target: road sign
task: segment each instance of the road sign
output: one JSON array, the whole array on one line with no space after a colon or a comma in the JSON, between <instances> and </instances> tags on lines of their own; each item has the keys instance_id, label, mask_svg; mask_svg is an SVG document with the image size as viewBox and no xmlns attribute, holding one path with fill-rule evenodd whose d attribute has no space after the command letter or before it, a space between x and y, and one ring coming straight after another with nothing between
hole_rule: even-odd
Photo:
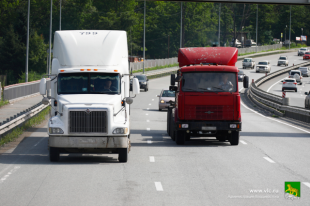
<instances>
[{"instance_id":1,"label":"road sign","mask_svg":"<svg viewBox=\"0 0 310 206\"><path fill-rule=\"evenodd\" d=\"M283 33L281 33L281 39L283 37Z\"/></svg>"}]
</instances>

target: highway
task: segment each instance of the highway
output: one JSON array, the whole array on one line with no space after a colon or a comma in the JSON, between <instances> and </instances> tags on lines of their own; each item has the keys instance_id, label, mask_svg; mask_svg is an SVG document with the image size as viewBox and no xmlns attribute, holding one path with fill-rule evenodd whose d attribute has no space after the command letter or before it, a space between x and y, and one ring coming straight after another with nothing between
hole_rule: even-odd
<instances>
[{"instance_id":1,"label":"highway","mask_svg":"<svg viewBox=\"0 0 310 206\"><path fill-rule=\"evenodd\" d=\"M271 117L251 104L247 98L242 94L242 124L241 140L239 146L232 146L227 142L220 142L212 138L195 138L181 146L176 145L166 133L166 111L158 111L158 99L156 95L160 93L161 89L169 86L169 77L157 78L150 81L150 88L148 92L142 92L135 98L131 108L131 149L128 163L119 163L116 155L82 155L78 154L62 155L59 163L53 163L49 161L47 148L48 140L46 132L47 122L25 133L25 139L18 144L10 144L1 150L5 152L0 155L0 200L1 206L22 205L124 205L185 205L284 205L310 205L310 167L308 163L310 158L310 128L289 122L284 119ZM301 198L297 200L289 200L284 197L284 181L297 181L301 182L300 190ZM267 59L272 62L272 71L283 68L275 66L278 55L255 58L256 62ZM302 62L301 57L294 56L296 52L287 54L290 59L290 65ZM256 79L265 74L258 74L249 69L244 71L252 79ZM236 64L241 69L241 62Z\"/></svg>"}]
</instances>

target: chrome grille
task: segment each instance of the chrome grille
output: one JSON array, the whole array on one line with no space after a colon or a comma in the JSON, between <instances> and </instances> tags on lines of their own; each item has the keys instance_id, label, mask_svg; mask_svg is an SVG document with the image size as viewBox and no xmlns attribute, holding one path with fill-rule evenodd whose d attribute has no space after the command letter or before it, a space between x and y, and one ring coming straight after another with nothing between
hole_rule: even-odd
<instances>
[{"instance_id":1,"label":"chrome grille","mask_svg":"<svg viewBox=\"0 0 310 206\"><path fill-rule=\"evenodd\" d=\"M107 133L107 112L105 111L92 111L88 114L84 111L70 111L70 115L69 132L72 133Z\"/></svg>"}]
</instances>

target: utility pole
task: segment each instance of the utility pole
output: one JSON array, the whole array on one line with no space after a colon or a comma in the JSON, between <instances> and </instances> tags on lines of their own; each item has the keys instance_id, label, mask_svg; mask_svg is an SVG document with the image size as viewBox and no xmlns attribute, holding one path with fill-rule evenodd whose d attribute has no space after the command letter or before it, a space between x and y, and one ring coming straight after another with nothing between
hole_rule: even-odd
<instances>
[{"instance_id":1,"label":"utility pole","mask_svg":"<svg viewBox=\"0 0 310 206\"><path fill-rule=\"evenodd\" d=\"M51 68L51 48L52 32L52 8L53 0L51 0L50 7L50 28L49 43L49 65L48 74L50 74Z\"/></svg>"},{"instance_id":2,"label":"utility pole","mask_svg":"<svg viewBox=\"0 0 310 206\"><path fill-rule=\"evenodd\" d=\"M26 48L27 46L26 51L26 61L25 76L25 82L28 82L28 67L29 51L29 30L30 14L30 0L28 0L28 10L27 25L27 37Z\"/></svg>"},{"instance_id":3,"label":"utility pole","mask_svg":"<svg viewBox=\"0 0 310 206\"><path fill-rule=\"evenodd\" d=\"M146 1L144 1L144 30L143 45L143 75L145 72L145 24L146 10Z\"/></svg>"},{"instance_id":4,"label":"utility pole","mask_svg":"<svg viewBox=\"0 0 310 206\"><path fill-rule=\"evenodd\" d=\"M289 48L290 50L291 38L291 7L292 7L290 4L290 21L289 34Z\"/></svg>"},{"instance_id":5,"label":"utility pole","mask_svg":"<svg viewBox=\"0 0 310 206\"><path fill-rule=\"evenodd\" d=\"M256 54L258 51L258 3L257 5L257 9L256 22Z\"/></svg>"},{"instance_id":6,"label":"utility pole","mask_svg":"<svg viewBox=\"0 0 310 206\"><path fill-rule=\"evenodd\" d=\"M218 34L218 46L220 46L220 22L221 8L221 2L219 5L219 27L218 31L219 29Z\"/></svg>"},{"instance_id":7,"label":"utility pole","mask_svg":"<svg viewBox=\"0 0 310 206\"><path fill-rule=\"evenodd\" d=\"M180 26L180 48L182 48L182 8L183 2L181 2L181 13Z\"/></svg>"},{"instance_id":8,"label":"utility pole","mask_svg":"<svg viewBox=\"0 0 310 206\"><path fill-rule=\"evenodd\" d=\"M60 0L60 29L59 29L61 32L61 6L62 0Z\"/></svg>"}]
</instances>

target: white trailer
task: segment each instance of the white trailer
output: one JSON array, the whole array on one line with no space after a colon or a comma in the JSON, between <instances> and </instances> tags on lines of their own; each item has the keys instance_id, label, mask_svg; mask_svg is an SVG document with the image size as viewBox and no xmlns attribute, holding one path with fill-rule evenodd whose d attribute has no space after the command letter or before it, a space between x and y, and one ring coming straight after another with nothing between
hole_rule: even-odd
<instances>
[{"instance_id":1,"label":"white trailer","mask_svg":"<svg viewBox=\"0 0 310 206\"><path fill-rule=\"evenodd\" d=\"M51 117L48 123L48 129L49 141L48 141L50 161L59 161L60 157L60 153L107 153L118 154L118 158L120 162L127 162L128 156L130 149L130 125L129 106L133 101L130 95L130 85L127 40L127 36L125 31L89 30L76 30L72 31L56 31L54 38L52 69L50 76L51 80L51 96L44 97L46 90L46 79L41 79L40 92L43 96L43 104L51 104ZM135 77L133 80L133 95L139 94L140 90L138 81Z\"/></svg>"}]
</instances>

